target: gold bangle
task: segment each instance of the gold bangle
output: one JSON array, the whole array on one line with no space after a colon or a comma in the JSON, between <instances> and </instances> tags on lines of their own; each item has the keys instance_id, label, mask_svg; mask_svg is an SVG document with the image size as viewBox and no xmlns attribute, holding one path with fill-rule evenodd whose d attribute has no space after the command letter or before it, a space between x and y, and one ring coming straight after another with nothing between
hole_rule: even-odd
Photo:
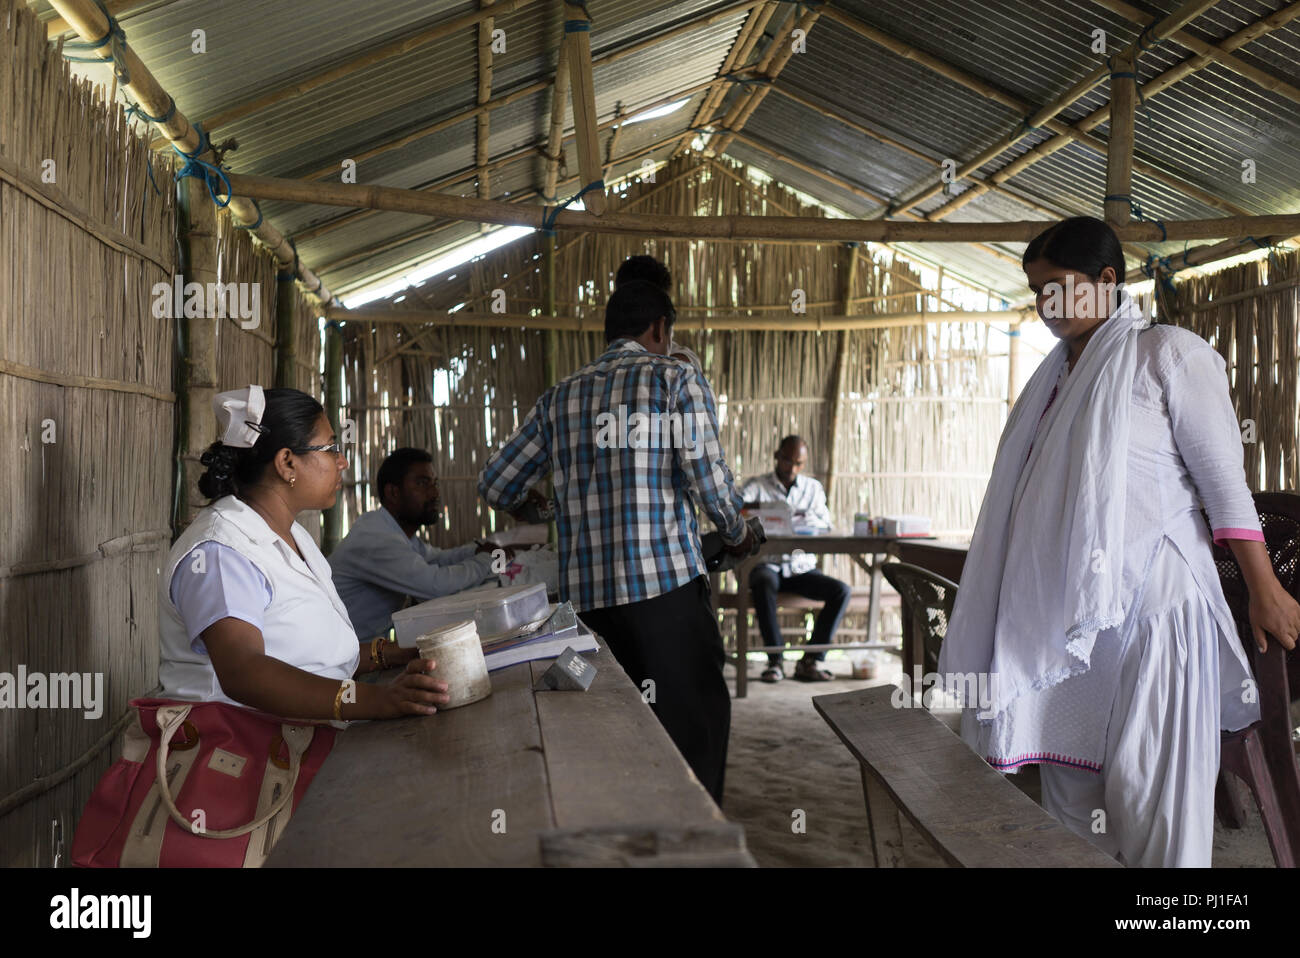
<instances>
[{"instance_id":1,"label":"gold bangle","mask_svg":"<svg viewBox=\"0 0 1300 958\"><path fill-rule=\"evenodd\" d=\"M335 720L342 721L341 710L343 696L348 685L348 680L342 681L334 699L333 712L333 716Z\"/></svg>"},{"instance_id":2,"label":"gold bangle","mask_svg":"<svg viewBox=\"0 0 1300 958\"><path fill-rule=\"evenodd\" d=\"M386 670L389 666L386 660L385 648L387 644L387 639L382 637L376 637L379 665L381 670Z\"/></svg>"},{"instance_id":3,"label":"gold bangle","mask_svg":"<svg viewBox=\"0 0 1300 958\"><path fill-rule=\"evenodd\" d=\"M370 655L373 664L379 665L381 661L381 657L378 650L381 637L376 636L372 640L370 646Z\"/></svg>"}]
</instances>

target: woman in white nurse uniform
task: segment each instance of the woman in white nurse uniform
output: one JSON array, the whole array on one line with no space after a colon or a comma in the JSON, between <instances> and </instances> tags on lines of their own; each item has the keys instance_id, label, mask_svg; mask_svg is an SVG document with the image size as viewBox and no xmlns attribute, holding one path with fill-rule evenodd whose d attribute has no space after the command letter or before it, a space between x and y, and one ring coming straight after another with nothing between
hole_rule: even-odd
<instances>
[{"instance_id":1,"label":"woman in white nurse uniform","mask_svg":"<svg viewBox=\"0 0 1300 958\"><path fill-rule=\"evenodd\" d=\"M293 388L265 390L256 385L215 396L214 405L223 436L203 454L199 490L211 499L172 547L160 579L161 681L164 698L248 706L275 715L304 719L377 719L432 713L448 700L446 684L427 674L435 664L414 657L412 652L377 649L362 659L362 648L333 585L329 564L296 518L298 512L331 507L339 490L346 463L321 404ZM352 681L357 673L403 664L407 669L387 686Z\"/></svg>"},{"instance_id":2,"label":"woman in white nurse uniform","mask_svg":"<svg viewBox=\"0 0 1300 958\"><path fill-rule=\"evenodd\" d=\"M1055 224L1029 244L1022 262L1040 314L1060 342L1038 368L1015 405L1004 429L938 666L943 676L988 675L991 695L963 712L962 737L995 767L1009 773L1032 763L1040 766L1043 806L1055 817L1129 866L1210 866L1220 729L1238 730L1259 718L1250 672L1212 561L1211 538L1231 548L1247 580L1254 640L1263 649L1269 635L1290 649L1300 631L1300 608L1273 575L1242 466L1241 440L1221 356L1189 330L1146 322L1122 286L1125 264L1118 238L1103 221L1081 216ZM1213 532L1199 514L1203 504Z\"/></svg>"}]
</instances>

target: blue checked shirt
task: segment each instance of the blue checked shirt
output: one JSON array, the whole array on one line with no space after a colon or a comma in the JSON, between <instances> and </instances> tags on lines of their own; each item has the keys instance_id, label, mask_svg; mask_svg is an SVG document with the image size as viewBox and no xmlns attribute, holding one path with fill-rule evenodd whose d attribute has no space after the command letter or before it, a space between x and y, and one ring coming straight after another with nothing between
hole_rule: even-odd
<instances>
[{"instance_id":1,"label":"blue checked shirt","mask_svg":"<svg viewBox=\"0 0 1300 958\"><path fill-rule=\"evenodd\" d=\"M740 514L743 504L720 447L714 398L708 383L691 365L649 352L635 340L614 341L602 356L548 390L505 445L490 457L479 481L479 492L492 507L509 511L520 504L528 489L550 472L554 478L562 600L571 600L579 611L634 603L669 592L706 573L691 496L732 545L743 540L746 530Z\"/></svg>"}]
</instances>

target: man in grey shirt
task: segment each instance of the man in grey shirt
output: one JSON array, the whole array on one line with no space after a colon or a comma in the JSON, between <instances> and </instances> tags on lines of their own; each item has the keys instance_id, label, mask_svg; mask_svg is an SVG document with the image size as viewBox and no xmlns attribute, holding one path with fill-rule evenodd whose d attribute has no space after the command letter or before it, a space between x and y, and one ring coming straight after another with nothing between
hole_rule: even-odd
<instances>
[{"instance_id":1,"label":"man in grey shirt","mask_svg":"<svg viewBox=\"0 0 1300 958\"><path fill-rule=\"evenodd\" d=\"M408 597L419 602L469 589L493 578L493 543L477 542L450 549L435 549L415 536L421 526L437 523L443 509L430 453L410 447L393 451L380 466L376 484L381 507L359 517L328 558L336 590L345 605L357 635L363 640L386 634L392 623L392 614L404 606ZM511 550L502 550L508 559Z\"/></svg>"}]
</instances>

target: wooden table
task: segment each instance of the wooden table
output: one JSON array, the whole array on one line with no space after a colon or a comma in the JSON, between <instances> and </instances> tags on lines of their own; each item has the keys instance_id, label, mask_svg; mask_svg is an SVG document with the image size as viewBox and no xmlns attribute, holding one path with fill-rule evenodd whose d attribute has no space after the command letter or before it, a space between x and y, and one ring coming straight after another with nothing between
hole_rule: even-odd
<instances>
[{"instance_id":1,"label":"wooden table","mask_svg":"<svg viewBox=\"0 0 1300 958\"><path fill-rule=\"evenodd\" d=\"M736 698L744 698L747 694L747 654L749 650L747 618L750 607L749 575L752 569L767 557L800 551L807 554L845 554L870 575L867 646L877 646L879 631L879 601L882 576L880 569L890 547L901 541L916 541L917 537L854 536L848 535L807 535L769 536L756 555L746 559L734 568L739 590L736 605L736 637L737 661Z\"/></svg>"},{"instance_id":2,"label":"wooden table","mask_svg":"<svg viewBox=\"0 0 1300 958\"><path fill-rule=\"evenodd\" d=\"M339 734L336 745L266 863L268 867L519 866L613 864L752 864L739 826L726 821L612 654L603 648L585 655L599 670L588 692L532 691L551 660L525 663L492 673L493 695L479 702L432 716L358 724Z\"/></svg>"},{"instance_id":3,"label":"wooden table","mask_svg":"<svg viewBox=\"0 0 1300 958\"><path fill-rule=\"evenodd\" d=\"M889 550L890 554L902 561L931 571L955 583L959 584L969 547L969 542L943 541L933 539L921 540L903 538L896 541Z\"/></svg>"}]
</instances>

